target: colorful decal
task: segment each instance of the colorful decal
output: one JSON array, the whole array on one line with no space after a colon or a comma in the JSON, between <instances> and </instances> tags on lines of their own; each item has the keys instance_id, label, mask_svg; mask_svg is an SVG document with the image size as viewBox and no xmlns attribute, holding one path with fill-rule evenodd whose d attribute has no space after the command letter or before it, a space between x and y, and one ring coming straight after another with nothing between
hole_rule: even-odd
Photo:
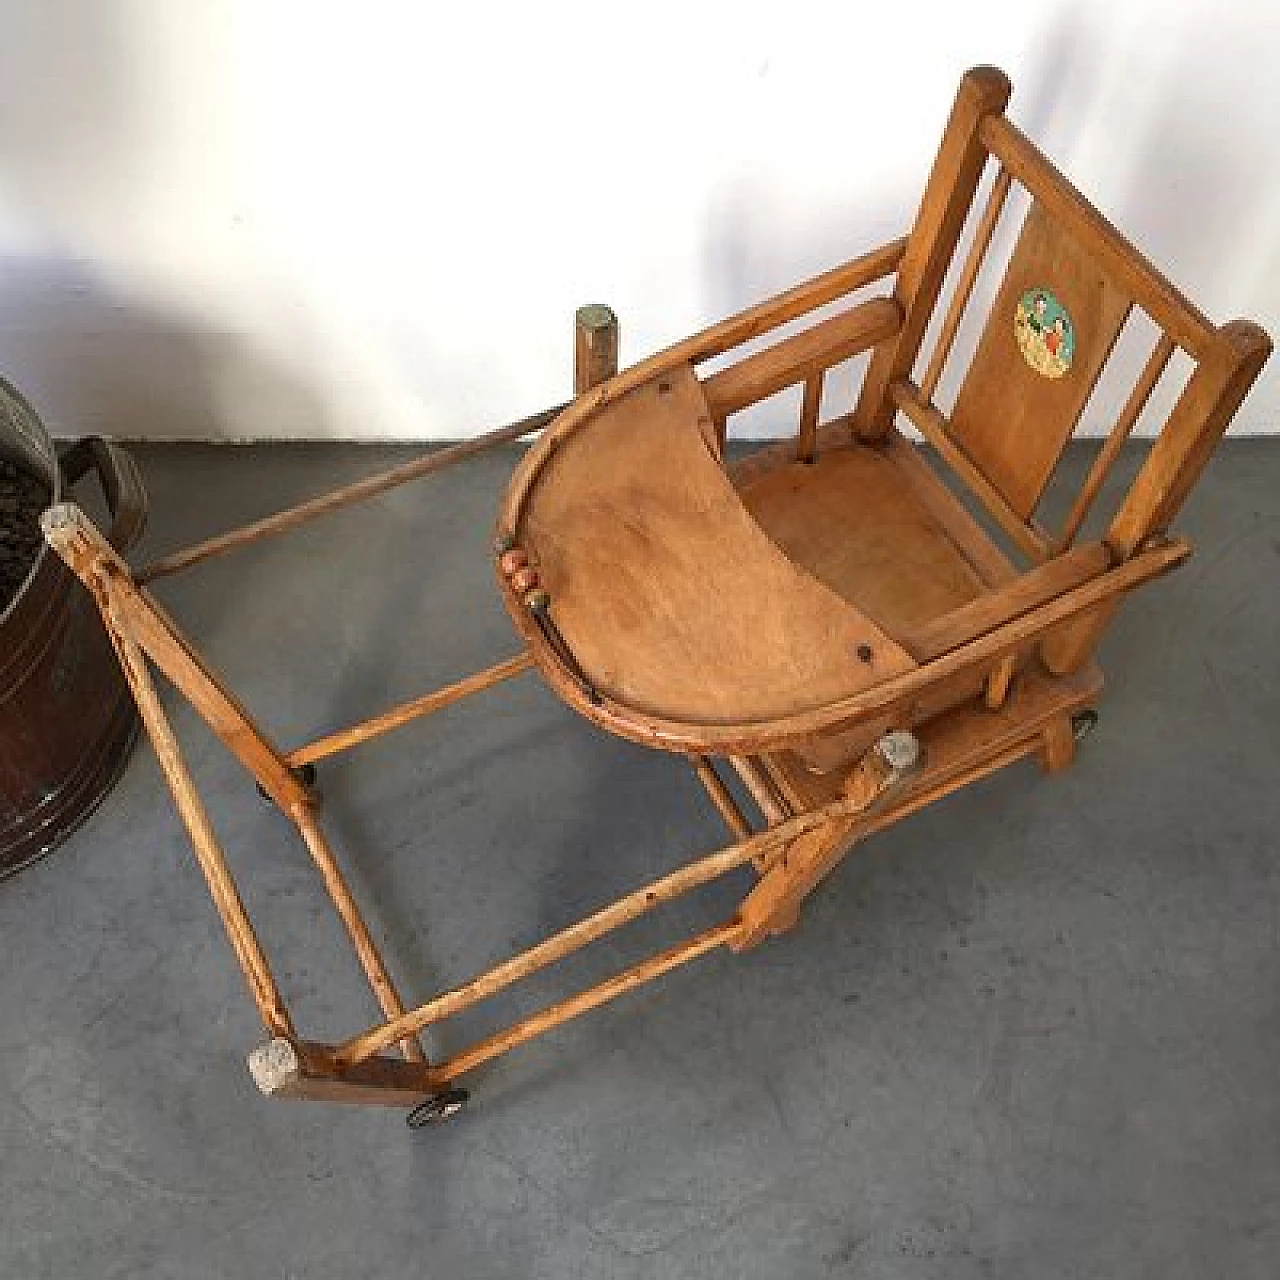
<instances>
[{"instance_id":1,"label":"colorful decal","mask_svg":"<svg viewBox=\"0 0 1280 1280\"><path fill-rule=\"evenodd\" d=\"M1016 308L1014 330L1019 348L1030 366L1046 378L1057 378L1066 373L1072 362L1075 344L1074 330L1069 314L1055 296L1045 288L1033 288L1023 295Z\"/></svg>"}]
</instances>

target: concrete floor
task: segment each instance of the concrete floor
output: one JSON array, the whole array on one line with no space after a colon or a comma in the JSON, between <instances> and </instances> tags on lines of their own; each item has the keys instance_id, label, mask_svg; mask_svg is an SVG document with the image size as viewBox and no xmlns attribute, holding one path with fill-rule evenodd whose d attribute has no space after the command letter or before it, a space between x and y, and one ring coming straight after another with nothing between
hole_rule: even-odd
<instances>
[{"instance_id":1,"label":"concrete floor","mask_svg":"<svg viewBox=\"0 0 1280 1280\"><path fill-rule=\"evenodd\" d=\"M143 748L96 817L55 855L0 886L0 1276L184 1277L705 1277L1256 1278L1280 1274L1280 681L1280 447L1257 442L1225 446L1182 521L1201 549L1191 565L1131 601L1103 651L1111 685L1100 727L1068 774L1050 782L1022 763L868 842L808 905L799 930L743 958L718 953L475 1074L471 1109L450 1126L411 1134L398 1112L265 1102L242 1065L263 1036L149 752ZM724 837L684 767L598 733L528 678L330 764L322 773L330 820L390 961L410 995L423 999ZM161 594L272 732L291 744L511 652L514 640L490 584L486 548L493 509L514 457L506 453L165 583ZM372 1022L375 1013L299 843L187 711L175 719L301 1028L337 1038ZM405 455L393 448L141 448L155 513L143 558ZM705 891L448 1027L438 1045L448 1048L728 911L741 881Z\"/></svg>"}]
</instances>

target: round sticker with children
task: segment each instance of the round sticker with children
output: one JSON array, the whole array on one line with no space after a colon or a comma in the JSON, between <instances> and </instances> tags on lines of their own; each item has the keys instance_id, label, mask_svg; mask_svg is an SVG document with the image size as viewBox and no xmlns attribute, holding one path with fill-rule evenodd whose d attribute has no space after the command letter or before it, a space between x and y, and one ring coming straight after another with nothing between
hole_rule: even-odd
<instances>
[{"instance_id":1,"label":"round sticker with children","mask_svg":"<svg viewBox=\"0 0 1280 1280\"><path fill-rule=\"evenodd\" d=\"M1016 308L1014 330L1019 347L1028 364L1044 377L1060 378L1070 367L1074 352L1074 333L1070 316L1055 296L1045 288L1035 288L1024 293Z\"/></svg>"}]
</instances>

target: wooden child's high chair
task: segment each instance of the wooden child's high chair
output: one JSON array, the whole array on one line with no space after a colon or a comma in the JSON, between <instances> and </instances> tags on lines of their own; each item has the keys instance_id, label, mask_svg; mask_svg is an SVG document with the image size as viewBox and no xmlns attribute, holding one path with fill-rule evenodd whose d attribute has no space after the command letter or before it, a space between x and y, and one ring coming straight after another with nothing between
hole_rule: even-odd
<instances>
[{"instance_id":1,"label":"wooden child's high chair","mask_svg":"<svg viewBox=\"0 0 1280 1280\"><path fill-rule=\"evenodd\" d=\"M1184 561L1191 549L1169 526L1271 350L1267 334L1247 321L1215 327L1119 234L1003 115L1011 87L1002 72L984 67L965 74L911 233L616 373L616 326L604 307L580 312L576 397L568 406L478 437L132 572L74 506L48 511L45 535L95 596L271 1040L249 1058L254 1078L269 1096L405 1104L415 1124L452 1115L467 1099L457 1080L486 1060L718 946L742 951L794 923L804 900L857 841L959 787L1031 753L1050 771L1067 766L1102 686L1093 651L1126 593ZM405 1008L321 829L311 775L315 762L534 667L571 708L610 732L688 758L734 839L421 1006ZM145 582L532 432L542 432L519 465L499 512L495 553L497 584L523 644L522 652L457 683L289 752L274 746L145 590ZM317 1044L296 1032L151 681L152 664L174 682L298 828L346 925L384 1017L341 1044ZM423 1030L678 896L743 865L757 878L731 918L438 1062L418 1039ZM1158 335L1064 520L1048 529L1037 516L1048 484L1133 310L1143 312ZM934 401L1013 184L1030 193L1029 209L949 411ZM1138 473L1093 541L1079 536L1119 453L1179 350L1192 366ZM802 388L797 435L731 465L724 454L728 418L790 386ZM864 352L870 357L852 412L820 423L824 373ZM744 345L876 284L879 292L746 355ZM902 416L933 446L940 470L898 431ZM996 171L970 236L962 237L989 161ZM750 822L724 779L734 772L761 815Z\"/></svg>"}]
</instances>

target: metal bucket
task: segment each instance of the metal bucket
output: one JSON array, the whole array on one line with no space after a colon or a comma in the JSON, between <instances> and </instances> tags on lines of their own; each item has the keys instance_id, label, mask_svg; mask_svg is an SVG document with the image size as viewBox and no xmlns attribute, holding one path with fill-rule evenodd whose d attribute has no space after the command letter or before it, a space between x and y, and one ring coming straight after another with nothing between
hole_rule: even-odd
<instances>
[{"instance_id":1,"label":"metal bucket","mask_svg":"<svg viewBox=\"0 0 1280 1280\"><path fill-rule=\"evenodd\" d=\"M92 599L71 572L41 539L28 571L0 612L0 878L52 850L95 808L121 773L139 729L137 712ZM125 452L96 437L85 438L59 455L34 411L11 385L0 378L0 462L9 476L20 472L43 483L49 504L59 501L68 489L92 469L101 483L111 516L110 541L123 554L137 541L145 522L146 498L135 463ZM0 527L10 513L0 510Z\"/></svg>"}]
</instances>

